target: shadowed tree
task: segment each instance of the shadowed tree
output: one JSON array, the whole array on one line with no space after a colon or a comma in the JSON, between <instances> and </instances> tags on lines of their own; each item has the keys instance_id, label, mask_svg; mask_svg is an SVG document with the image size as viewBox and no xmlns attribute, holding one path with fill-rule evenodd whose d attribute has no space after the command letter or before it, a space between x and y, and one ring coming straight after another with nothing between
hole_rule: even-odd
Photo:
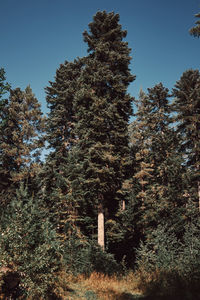
<instances>
[{"instance_id":1,"label":"shadowed tree","mask_svg":"<svg viewBox=\"0 0 200 300\"><path fill-rule=\"evenodd\" d=\"M8 117L5 113L5 107L7 104L8 99L5 99L5 94L9 92L10 86L6 81L5 72L5 71L2 67L0 70L0 144L2 144L3 140L3 135L5 127L5 123L8 121ZM7 178L6 180L7 175L5 171L5 169L3 165L4 156L1 145L0 147L0 187L1 193L5 188L7 184Z\"/></svg>"},{"instance_id":2,"label":"shadowed tree","mask_svg":"<svg viewBox=\"0 0 200 300\"><path fill-rule=\"evenodd\" d=\"M185 161L185 164L187 167L189 178L189 184L190 188L187 192L193 199L199 202L199 210L200 208L200 169L199 171L200 165L200 75L199 70L186 70L182 75L180 79L176 84L173 90L174 100L174 111L176 112L177 132L179 134L180 142L180 150L182 154Z\"/></svg>"},{"instance_id":3,"label":"shadowed tree","mask_svg":"<svg viewBox=\"0 0 200 300\"><path fill-rule=\"evenodd\" d=\"M168 90L160 83L148 89L148 93L141 92L139 98L136 102L137 108L136 119L130 127L131 147L132 146L134 174L132 181L132 190L130 201L133 206L141 211L137 214L141 216L136 221L140 230L141 237L147 236L150 237L152 229L156 227L158 223L165 219L173 224L177 223L177 232L181 227L183 214L182 210L185 210L183 194L183 179L182 177L184 170L181 157L177 150L178 144L178 139L172 125L171 109L169 101L170 96Z\"/></svg>"},{"instance_id":4,"label":"shadowed tree","mask_svg":"<svg viewBox=\"0 0 200 300\"><path fill-rule=\"evenodd\" d=\"M73 108L74 96L77 89L77 78L79 77L83 63L82 59L78 59L73 62L65 61L56 71L55 79L46 89L47 98L46 98L48 106L50 110L46 124L46 139L50 152L47 158L46 162L40 175L40 185L44 187L43 197L51 215L52 220L56 225L59 234L63 235L66 223L70 221L71 215L75 215L75 209L74 204L69 198L70 188L68 182L68 173L69 151L73 146L76 140L74 133L74 124L76 121L75 113Z\"/></svg>"}]
</instances>

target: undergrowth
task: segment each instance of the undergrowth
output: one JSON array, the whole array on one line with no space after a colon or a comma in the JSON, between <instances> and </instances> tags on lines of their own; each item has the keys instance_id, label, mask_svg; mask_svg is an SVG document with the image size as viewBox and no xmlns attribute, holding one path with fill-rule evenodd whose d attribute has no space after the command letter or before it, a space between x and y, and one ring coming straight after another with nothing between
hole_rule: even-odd
<instances>
[{"instance_id":1,"label":"undergrowth","mask_svg":"<svg viewBox=\"0 0 200 300\"><path fill-rule=\"evenodd\" d=\"M143 293L156 299L195 300L200 299L200 225L199 220L191 222L185 226L185 232L181 240L176 237L171 228L164 226L159 226L156 230L152 232L152 238L141 244L141 245L137 252L137 259L139 284L138 287Z\"/></svg>"},{"instance_id":2,"label":"undergrowth","mask_svg":"<svg viewBox=\"0 0 200 300\"><path fill-rule=\"evenodd\" d=\"M138 280L133 273L129 273L128 275L120 277L115 275L109 276L101 273L93 272L90 276L80 275L76 277L72 277L68 278L68 282L71 281L70 288L67 295L69 297L65 299L74 299L72 300L78 299L78 295L81 299L102 300L124 300L139 299L141 296L140 292L137 287L138 285ZM76 291L79 289L78 293Z\"/></svg>"}]
</instances>

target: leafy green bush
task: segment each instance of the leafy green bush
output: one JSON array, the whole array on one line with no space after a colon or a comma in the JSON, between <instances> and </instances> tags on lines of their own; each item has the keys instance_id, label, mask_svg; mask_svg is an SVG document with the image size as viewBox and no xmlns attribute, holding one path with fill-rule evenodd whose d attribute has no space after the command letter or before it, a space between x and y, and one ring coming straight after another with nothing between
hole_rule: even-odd
<instances>
[{"instance_id":1,"label":"leafy green bush","mask_svg":"<svg viewBox=\"0 0 200 300\"><path fill-rule=\"evenodd\" d=\"M90 244L90 260L91 262L93 267L93 271L100 272L98 273L103 273L110 276L111 275L118 273L121 273L122 269L122 266L116 262L116 261L113 255L103 250L95 243L94 242Z\"/></svg>"},{"instance_id":2,"label":"leafy green bush","mask_svg":"<svg viewBox=\"0 0 200 300\"><path fill-rule=\"evenodd\" d=\"M110 254L103 250L97 245L96 241L88 241L85 239L81 239L77 235L75 230L67 240L65 245L64 258L65 264L67 267L67 272L74 275L81 274L85 274L89 276L94 271L102 273L109 275L119 272L120 268L119 264L115 260L112 254Z\"/></svg>"},{"instance_id":3,"label":"leafy green bush","mask_svg":"<svg viewBox=\"0 0 200 300\"><path fill-rule=\"evenodd\" d=\"M173 232L173 230L166 225L159 225L157 229L152 232L152 238L141 244L137 252L137 257L138 273L140 277L140 282L139 286L146 294L154 294L154 296L167 297L166 299L198 299L198 295L200 291L200 225L199 218L195 218L188 223L185 227L185 232L182 240L178 240Z\"/></svg>"},{"instance_id":4,"label":"leafy green bush","mask_svg":"<svg viewBox=\"0 0 200 300\"><path fill-rule=\"evenodd\" d=\"M137 264L141 267L150 272L156 269L155 267L159 269L162 268L166 270L171 270L171 268L175 268L177 260L178 253L179 247L180 249L180 244L173 232L165 225L159 225L157 229L152 232L152 237L144 243L144 242L141 243L139 248L137 251Z\"/></svg>"},{"instance_id":5,"label":"leafy green bush","mask_svg":"<svg viewBox=\"0 0 200 300\"><path fill-rule=\"evenodd\" d=\"M66 239L64 247L65 249L63 258L66 266L66 272L75 275L86 273L84 274L90 274L92 271L92 266L90 261L89 248L89 243L85 240L79 239L81 238L77 236L76 232L73 231L71 235Z\"/></svg>"},{"instance_id":6,"label":"leafy green bush","mask_svg":"<svg viewBox=\"0 0 200 300\"><path fill-rule=\"evenodd\" d=\"M27 188L26 190L22 185L17 193L17 197L10 204L1 218L0 228L1 232L0 239L0 265L3 267L8 267L11 273L17 273L20 280L18 287L21 291L22 294L30 299L39 299L41 297L46 299L53 289L56 279L56 275L62 267L61 260L61 254L60 247L56 238L56 234L44 211L40 207L36 199L28 196Z\"/></svg>"}]
</instances>

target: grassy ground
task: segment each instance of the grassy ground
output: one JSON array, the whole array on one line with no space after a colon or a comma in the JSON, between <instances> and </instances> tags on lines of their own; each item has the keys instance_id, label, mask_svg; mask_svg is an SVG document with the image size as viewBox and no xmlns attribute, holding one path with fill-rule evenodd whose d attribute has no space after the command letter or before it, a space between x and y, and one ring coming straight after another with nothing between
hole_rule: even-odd
<instances>
[{"instance_id":1,"label":"grassy ground","mask_svg":"<svg viewBox=\"0 0 200 300\"><path fill-rule=\"evenodd\" d=\"M94 273L88 278L83 276L75 278L71 278L68 288L65 299L68 300L77 300L81 299L96 300L129 300L144 299L143 297L137 289L137 281L133 274L129 274L129 275L125 277L120 279L114 276L113 277L109 277L102 274Z\"/></svg>"},{"instance_id":2,"label":"grassy ground","mask_svg":"<svg viewBox=\"0 0 200 300\"><path fill-rule=\"evenodd\" d=\"M187 286L177 278L177 283L171 276L169 281L168 274L164 277L158 272L157 277L154 273L145 278L141 277L139 273L137 275L132 272L125 276L120 278L116 276L108 276L93 272L90 277L83 276L71 277L68 275L63 276L63 286L65 287L61 297L64 300L77 300L81 299L94 300L200 300L199 286ZM68 283L67 288L66 287L66 282ZM146 296L143 296L145 292Z\"/></svg>"}]
</instances>

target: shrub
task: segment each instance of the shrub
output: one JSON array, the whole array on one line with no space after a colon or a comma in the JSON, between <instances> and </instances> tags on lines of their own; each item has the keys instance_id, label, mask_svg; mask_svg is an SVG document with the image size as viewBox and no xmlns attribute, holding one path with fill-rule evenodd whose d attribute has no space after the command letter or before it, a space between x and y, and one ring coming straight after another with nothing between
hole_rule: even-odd
<instances>
[{"instance_id":1,"label":"shrub","mask_svg":"<svg viewBox=\"0 0 200 300\"><path fill-rule=\"evenodd\" d=\"M9 273L17 274L19 278L19 282L17 289L21 290L21 294L32 299L38 299L47 297L53 289L56 279L56 275L62 267L61 260L61 252L60 247L56 238L56 234L44 211L40 207L36 199L28 196L27 189L21 186L17 193L17 197L12 201L3 215L1 221L0 250L0 266L9 268ZM10 291L4 285L5 293ZM6 279L7 274L4 274L4 278ZM13 290L9 292L12 294Z\"/></svg>"},{"instance_id":2,"label":"shrub","mask_svg":"<svg viewBox=\"0 0 200 300\"><path fill-rule=\"evenodd\" d=\"M65 264L67 267L67 272L71 273L74 275L81 274L85 274L89 276L92 272L98 272L103 273L109 275L119 272L121 268L115 260L113 255L108 253L100 248L96 243L96 241L89 241L85 239L80 239L77 235L75 230L67 240L65 245L64 258Z\"/></svg>"},{"instance_id":3,"label":"shrub","mask_svg":"<svg viewBox=\"0 0 200 300\"><path fill-rule=\"evenodd\" d=\"M193 220L185 226L185 231L182 241L178 240L173 232L173 230L166 225L162 226L160 225L156 230L152 232L152 238L141 244L137 252L137 258L138 272L140 279L139 287L144 293L160 297L168 297L165 299L198 299L198 295L200 291L199 283L200 281L200 223L198 218Z\"/></svg>"}]
</instances>

